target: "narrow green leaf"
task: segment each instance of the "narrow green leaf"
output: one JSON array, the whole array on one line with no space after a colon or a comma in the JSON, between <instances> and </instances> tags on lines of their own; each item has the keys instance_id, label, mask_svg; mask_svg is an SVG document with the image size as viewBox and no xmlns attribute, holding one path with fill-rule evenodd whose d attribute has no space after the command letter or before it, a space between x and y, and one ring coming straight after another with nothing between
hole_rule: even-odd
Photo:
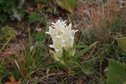
<instances>
[{"instance_id":1,"label":"narrow green leaf","mask_svg":"<svg viewBox=\"0 0 126 84\"><path fill-rule=\"evenodd\" d=\"M94 42L94 43L82 50L75 55L76 58L78 58L88 51L98 43L99 42Z\"/></svg>"},{"instance_id":2,"label":"narrow green leaf","mask_svg":"<svg viewBox=\"0 0 126 84\"><path fill-rule=\"evenodd\" d=\"M57 66L59 65L55 62L52 63L50 63L48 64L38 68L40 70L41 69L45 69Z\"/></svg>"},{"instance_id":3,"label":"narrow green leaf","mask_svg":"<svg viewBox=\"0 0 126 84\"><path fill-rule=\"evenodd\" d=\"M85 48L89 46L86 45L76 45L72 48Z\"/></svg>"},{"instance_id":4,"label":"narrow green leaf","mask_svg":"<svg viewBox=\"0 0 126 84\"><path fill-rule=\"evenodd\" d=\"M86 71L85 67L82 65L82 64L77 58L73 57L72 56L72 60L81 67L82 71L87 74L90 74L90 72Z\"/></svg>"},{"instance_id":5,"label":"narrow green leaf","mask_svg":"<svg viewBox=\"0 0 126 84\"><path fill-rule=\"evenodd\" d=\"M76 5L76 2L78 1L74 0L57 0L57 4L64 9L72 13L73 13L74 9Z\"/></svg>"}]
</instances>

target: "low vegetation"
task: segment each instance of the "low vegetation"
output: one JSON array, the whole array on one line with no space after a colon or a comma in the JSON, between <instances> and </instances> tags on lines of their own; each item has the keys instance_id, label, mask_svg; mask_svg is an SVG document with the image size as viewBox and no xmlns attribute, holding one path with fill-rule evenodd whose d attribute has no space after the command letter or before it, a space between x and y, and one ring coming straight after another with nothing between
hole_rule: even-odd
<instances>
[{"instance_id":1,"label":"low vegetation","mask_svg":"<svg viewBox=\"0 0 126 84\"><path fill-rule=\"evenodd\" d=\"M0 28L0 84L125 84L126 82L126 21L126 13L125 15L126 9L126 1L120 0L0 0L0 23L1 21ZM61 30L55 30L56 28L65 28L70 27L71 24L71 29L62 30L61 29L62 33L58 34L61 38L64 34L64 38L60 39L56 36L53 36L58 39L54 41L52 32L48 32L50 26L53 32L58 32ZM73 32L77 34L70 37L74 37L74 44L70 45L70 43L67 44L64 42L65 35L72 35ZM62 25L58 26L54 25L58 20L63 21L67 21ZM63 51L63 55L59 56L57 53L59 50ZM66 45L57 44L59 40L64 40L61 43ZM69 37L65 41L69 41ZM54 44L53 46L49 46L50 44ZM56 45L60 45L60 49ZM70 33L66 34L67 30ZM54 26L55 31L53 31ZM65 48L69 47L69 49ZM59 49L58 51L55 49Z\"/></svg>"}]
</instances>

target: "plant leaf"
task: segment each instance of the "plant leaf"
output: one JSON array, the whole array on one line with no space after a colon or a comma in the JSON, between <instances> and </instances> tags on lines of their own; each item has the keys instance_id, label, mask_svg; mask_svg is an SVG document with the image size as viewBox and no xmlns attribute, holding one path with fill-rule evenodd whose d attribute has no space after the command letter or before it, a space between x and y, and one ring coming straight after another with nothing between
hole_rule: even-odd
<instances>
[{"instance_id":1,"label":"plant leaf","mask_svg":"<svg viewBox=\"0 0 126 84\"><path fill-rule=\"evenodd\" d=\"M64 9L72 13L73 13L76 3L76 0L57 0L57 2L58 6L59 6Z\"/></svg>"},{"instance_id":2,"label":"plant leaf","mask_svg":"<svg viewBox=\"0 0 126 84\"><path fill-rule=\"evenodd\" d=\"M19 21L21 21L21 18L20 13L19 15L17 9L13 8L12 11L13 9L13 16Z\"/></svg>"},{"instance_id":3,"label":"plant leaf","mask_svg":"<svg viewBox=\"0 0 126 84\"><path fill-rule=\"evenodd\" d=\"M116 39L118 43L119 47L121 47L124 52L126 52L126 37L120 37L122 38L118 38Z\"/></svg>"},{"instance_id":4,"label":"plant leaf","mask_svg":"<svg viewBox=\"0 0 126 84\"><path fill-rule=\"evenodd\" d=\"M75 55L75 58L78 58L88 51L98 43L99 42L94 42L94 43L84 49L79 52L77 52L79 53Z\"/></svg>"},{"instance_id":5,"label":"plant leaf","mask_svg":"<svg viewBox=\"0 0 126 84\"><path fill-rule=\"evenodd\" d=\"M36 32L35 37L35 38L38 42L42 42L43 38L44 40L43 33L39 32Z\"/></svg>"},{"instance_id":6,"label":"plant leaf","mask_svg":"<svg viewBox=\"0 0 126 84\"><path fill-rule=\"evenodd\" d=\"M90 74L90 72L86 70L84 66L82 64L77 58L73 57L72 56L72 60L81 67L82 71L87 74Z\"/></svg>"},{"instance_id":7,"label":"plant leaf","mask_svg":"<svg viewBox=\"0 0 126 84\"><path fill-rule=\"evenodd\" d=\"M85 48L89 46L86 45L82 46L84 45L76 45L72 48Z\"/></svg>"},{"instance_id":8,"label":"plant leaf","mask_svg":"<svg viewBox=\"0 0 126 84\"><path fill-rule=\"evenodd\" d=\"M123 84L126 80L126 65L119 63L118 62L113 60L109 60L109 64L108 73L107 84Z\"/></svg>"},{"instance_id":9,"label":"plant leaf","mask_svg":"<svg viewBox=\"0 0 126 84\"><path fill-rule=\"evenodd\" d=\"M19 84L19 83L15 81L15 78L12 74L10 78L11 82L5 82L5 84ZM21 83L20 82L20 84L21 84Z\"/></svg>"},{"instance_id":10,"label":"plant leaf","mask_svg":"<svg viewBox=\"0 0 126 84\"><path fill-rule=\"evenodd\" d=\"M55 62L52 63L50 63L48 64L38 68L40 70L41 69L45 69L57 66L59 65Z\"/></svg>"}]
</instances>

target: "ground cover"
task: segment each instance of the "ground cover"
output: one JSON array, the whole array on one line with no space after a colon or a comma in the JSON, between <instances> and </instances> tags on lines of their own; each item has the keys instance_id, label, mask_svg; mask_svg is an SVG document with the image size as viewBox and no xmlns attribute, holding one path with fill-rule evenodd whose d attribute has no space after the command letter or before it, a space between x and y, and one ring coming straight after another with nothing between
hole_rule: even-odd
<instances>
[{"instance_id":1,"label":"ground cover","mask_svg":"<svg viewBox=\"0 0 126 84\"><path fill-rule=\"evenodd\" d=\"M71 0L18 0L20 1L14 0L0 0L0 23L1 21L0 30L0 84L125 84L126 82L126 38L126 10L125 1L121 0ZM53 55L57 56L54 53L56 53L55 48L57 47L49 47L49 45L54 43L51 36L46 33L52 25L51 23L55 24L58 20L63 21L68 20L64 23L67 25L63 26L62 24L57 28L66 27L71 24L71 28L76 31L74 37L74 43L71 49L67 49L63 45L63 57L61 58L54 57ZM65 29L63 35L68 36L69 32L64 33L69 30ZM58 40L55 41L58 46ZM74 55L73 57L69 56L70 55ZM68 41L68 47L70 44ZM68 39L64 37L63 39ZM56 29L56 26L53 28ZM53 54L50 51L53 51ZM58 35L62 35L61 33Z\"/></svg>"}]
</instances>

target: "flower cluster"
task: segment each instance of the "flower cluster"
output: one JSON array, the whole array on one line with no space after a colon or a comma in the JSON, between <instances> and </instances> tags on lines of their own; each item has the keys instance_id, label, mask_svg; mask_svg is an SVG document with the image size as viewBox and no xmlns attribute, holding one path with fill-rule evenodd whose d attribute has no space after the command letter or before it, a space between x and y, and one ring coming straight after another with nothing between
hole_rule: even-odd
<instances>
[{"instance_id":1,"label":"flower cluster","mask_svg":"<svg viewBox=\"0 0 126 84\"><path fill-rule=\"evenodd\" d=\"M76 49L73 49L74 40L74 36L77 31L78 30L73 30L71 29L72 25L72 24L67 25L66 23L66 19L65 21L59 20L58 19L56 23L52 23L51 27L50 25L49 27L49 31L47 32L46 33L50 35L52 39L53 43L54 44L50 45L49 46L55 50L50 52L54 54L53 55L54 59L64 65L66 64L66 61L64 60L68 60L71 56L74 56L75 50Z\"/></svg>"}]
</instances>

